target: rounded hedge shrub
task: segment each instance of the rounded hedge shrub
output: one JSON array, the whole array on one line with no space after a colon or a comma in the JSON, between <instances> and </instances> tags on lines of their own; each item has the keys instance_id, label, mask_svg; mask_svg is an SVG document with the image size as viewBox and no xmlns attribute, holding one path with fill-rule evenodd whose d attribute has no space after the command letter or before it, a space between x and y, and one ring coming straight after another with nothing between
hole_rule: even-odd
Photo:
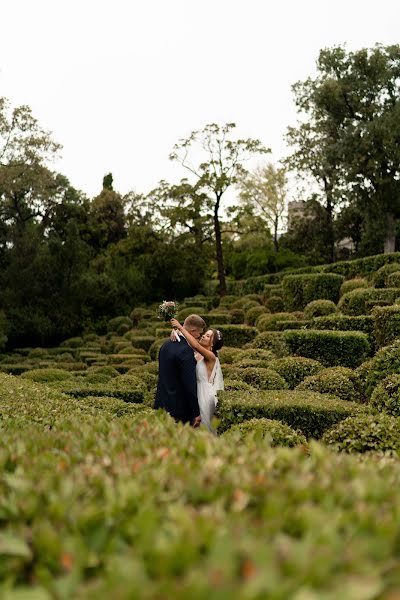
<instances>
[{"instance_id":1,"label":"rounded hedge shrub","mask_svg":"<svg viewBox=\"0 0 400 600\"><path fill-rule=\"evenodd\" d=\"M307 443L305 436L302 433L295 430L288 425L278 420L263 418L254 418L235 425L225 432L224 436L228 438L233 435L237 438L239 433L242 438L252 435L257 438L266 439L269 441L271 446L282 446L293 447L299 445L306 445Z\"/></svg>"},{"instance_id":2,"label":"rounded hedge shrub","mask_svg":"<svg viewBox=\"0 0 400 600\"><path fill-rule=\"evenodd\" d=\"M372 276L372 282L376 288L383 288L388 285L387 279L390 274L400 271L400 263L396 262L387 264L378 269Z\"/></svg>"},{"instance_id":3,"label":"rounded hedge shrub","mask_svg":"<svg viewBox=\"0 0 400 600\"><path fill-rule=\"evenodd\" d=\"M254 387L261 390L278 390L287 389L288 386L285 380L275 371L268 368L250 367L242 370L238 370L238 376L244 381Z\"/></svg>"},{"instance_id":4,"label":"rounded hedge shrub","mask_svg":"<svg viewBox=\"0 0 400 600\"><path fill-rule=\"evenodd\" d=\"M121 335L122 335L132 328L133 324L132 320L127 316L118 316L108 321L107 326L107 331L114 331Z\"/></svg>"},{"instance_id":5,"label":"rounded hedge shrub","mask_svg":"<svg viewBox=\"0 0 400 600\"><path fill-rule=\"evenodd\" d=\"M306 319L310 319L315 317L324 316L331 314L336 312L336 307L335 303L330 300L315 300L306 305L304 311L304 315Z\"/></svg>"},{"instance_id":6,"label":"rounded hedge shrub","mask_svg":"<svg viewBox=\"0 0 400 600\"><path fill-rule=\"evenodd\" d=\"M231 323L234 324L244 324L245 316L245 312L241 309L231 309L230 311L231 319Z\"/></svg>"},{"instance_id":7,"label":"rounded hedge shrub","mask_svg":"<svg viewBox=\"0 0 400 600\"><path fill-rule=\"evenodd\" d=\"M400 288L400 270L392 273L387 276L386 281L387 287L394 288Z\"/></svg>"},{"instance_id":8,"label":"rounded hedge shrub","mask_svg":"<svg viewBox=\"0 0 400 600\"><path fill-rule=\"evenodd\" d=\"M262 360L266 361L270 361L276 357L270 350L260 349L253 349L244 349L240 351L240 353L233 357L233 364L244 359Z\"/></svg>"},{"instance_id":9,"label":"rounded hedge shrub","mask_svg":"<svg viewBox=\"0 0 400 600\"><path fill-rule=\"evenodd\" d=\"M266 308L273 313L281 312L284 311L284 301L282 297L280 296L272 296L267 299L266 298L265 304Z\"/></svg>"},{"instance_id":10,"label":"rounded hedge shrub","mask_svg":"<svg viewBox=\"0 0 400 600\"><path fill-rule=\"evenodd\" d=\"M398 296L399 292L397 288L388 288L382 289L366 288L364 289L354 290L343 295L338 304L338 309L343 313L347 315L359 315L368 314L375 304L382 302L392 304Z\"/></svg>"},{"instance_id":11,"label":"rounded hedge shrub","mask_svg":"<svg viewBox=\"0 0 400 600\"><path fill-rule=\"evenodd\" d=\"M224 295L220 300L219 306L222 307L226 307L231 308L233 303L235 303L238 299L239 301L239 297L235 295Z\"/></svg>"},{"instance_id":12,"label":"rounded hedge shrub","mask_svg":"<svg viewBox=\"0 0 400 600\"><path fill-rule=\"evenodd\" d=\"M284 332L270 331L265 331L260 333L259 333L249 345L249 347L254 348L258 348L268 350L272 352L276 357L280 357L287 356L289 353L288 347L287 347L284 336Z\"/></svg>"},{"instance_id":13,"label":"rounded hedge shrub","mask_svg":"<svg viewBox=\"0 0 400 600\"><path fill-rule=\"evenodd\" d=\"M240 360L242 356L243 351L235 347L223 346L218 353L219 357L221 363L228 364L232 364L236 360Z\"/></svg>"},{"instance_id":14,"label":"rounded hedge shrub","mask_svg":"<svg viewBox=\"0 0 400 600\"><path fill-rule=\"evenodd\" d=\"M245 313L245 324L247 325L254 326L258 318L262 315L268 313L268 309L263 306L257 305L259 306L254 306L248 309Z\"/></svg>"},{"instance_id":15,"label":"rounded hedge shrub","mask_svg":"<svg viewBox=\"0 0 400 600\"><path fill-rule=\"evenodd\" d=\"M381 383L377 385L372 394L370 404L379 411L384 412L396 417L400 417L400 375L392 375L384 379Z\"/></svg>"},{"instance_id":16,"label":"rounded hedge shrub","mask_svg":"<svg viewBox=\"0 0 400 600\"><path fill-rule=\"evenodd\" d=\"M356 371L362 382L366 397L370 397L375 387L383 380L390 375L395 374L400 374L400 339L397 339L391 344L380 349L373 358L361 364Z\"/></svg>"},{"instance_id":17,"label":"rounded hedge shrub","mask_svg":"<svg viewBox=\"0 0 400 600\"><path fill-rule=\"evenodd\" d=\"M239 369L245 369L253 367L262 368L269 368L270 366L271 360L270 356L267 360L252 358L242 357L240 360L234 361L233 366Z\"/></svg>"},{"instance_id":18,"label":"rounded hedge shrub","mask_svg":"<svg viewBox=\"0 0 400 600\"><path fill-rule=\"evenodd\" d=\"M294 389L299 383L303 381L306 377L317 374L324 370L323 365L319 362L310 358L291 356L273 360L269 366L285 379L290 389Z\"/></svg>"},{"instance_id":19,"label":"rounded hedge shrub","mask_svg":"<svg viewBox=\"0 0 400 600\"><path fill-rule=\"evenodd\" d=\"M347 280L343 282L340 288L340 292L339 294L341 298L345 293L352 291L356 289L367 288L369 287L368 281L364 278L359 277L361 278L356 278Z\"/></svg>"},{"instance_id":20,"label":"rounded hedge shrub","mask_svg":"<svg viewBox=\"0 0 400 600\"><path fill-rule=\"evenodd\" d=\"M207 313L207 309L206 309L202 306L196 306L198 307L192 306L194 307L183 308L179 308L177 317L180 322L183 323L183 322L188 316L193 314L197 314L203 318L205 320L206 320L205 315Z\"/></svg>"},{"instance_id":21,"label":"rounded hedge shrub","mask_svg":"<svg viewBox=\"0 0 400 600\"><path fill-rule=\"evenodd\" d=\"M295 388L299 390L310 390L324 394L331 394L337 396L343 400L360 402L361 398L360 382L354 371L345 367L333 367L325 369L318 374L307 377Z\"/></svg>"},{"instance_id":22,"label":"rounded hedge shrub","mask_svg":"<svg viewBox=\"0 0 400 600\"><path fill-rule=\"evenodd\" d=\"M69 372L62 369L52 368L44 368L42 369L34 369L25 372L21 374L21 377L39 383L54 382L58 381L73 380L73 375Z\"/></svg>"},{"instance_id":23,"label":"rounded hedge shrub","mask_svg":"<svg viewBox=\"0 0 400 600\"><path fill-rule=\"evenodd\" d=\"M244 390L242 391L254 390L255 388L249 384L241 380L237 379L226 379L224 382L224 390L227 391L237 391Z\"/></svg>"},{"instance_id":24,"label":"rounded hedge shrub","mask_svg":"<svg viewBox=\"0 0 400 600\"><path fill-rule=\"evenodd\" d=\"M348 417L324 433L322 441L337 450L349 453L360 453L372 451L378 452L395 451L400 450L400 419L384 414L366 414Z\"/></svg>"},{"instance_id":25,"label":"rounded hedge shrub","mask_svg":"<svg viewBox=\"0 0 400 600\"><path fill-rule=\"evenodd\" d=\"M281 312L273 314L261 314L256 322L256 326L259 332L268 331L275 331L277 328L277 322L280 321L290 320L292 317L292 313L286 312Z\"/></svg>"},{"instance_id":26,"label":"rounded hedge shrub","mask_svg":"<svg viewBox=\"0 0 400 600\"><path fill-rule=\"evenodd\" d=\"M392 305L394 306L376 307L372 310L372 317L374 321L374 327L375 339L379 347L380 346L385 346L391 343L396 338L400 337L400 305Z\"/></svg>"},{"instance_id":27,"label":"rounded hedge shrub","mask_svg":"<svg viewBox=\"0 0 400 600\"><path fill-rule=\"evenodd\" d=\"M270 298L274 296L277 297L283 297L283 289L281 285L279 284L265 284L264 287L262 295L264 303Z\"/></svg>"},{"instance_id":28,"label":"rounded hedge shrub","mask_svg":"<svg viewBox=\"0 0 400 600\"><path fill-rule=\"evenodd\" d=\"M85 345L85 343L82 337L73 337L67 339L62 342L61 341L60 347L77 348L81 347Z\"/></svg>"}]
</instances>

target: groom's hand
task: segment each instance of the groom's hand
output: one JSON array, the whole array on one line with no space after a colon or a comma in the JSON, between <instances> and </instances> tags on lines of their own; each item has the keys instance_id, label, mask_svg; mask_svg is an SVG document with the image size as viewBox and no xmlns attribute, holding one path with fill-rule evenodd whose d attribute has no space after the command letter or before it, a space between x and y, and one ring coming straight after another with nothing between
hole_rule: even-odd
<instances>
[{"instance_id":1,"label":"groom's hand","mask_svg":"<svg viewBox=\"0 0 400 600\"><path fill-rule=\"evenodd\" d=\"M201 422L201 417L200 415L196 417L195 418L192 423L193 428L198 428L200 426Z\"/></svg>"}]
</instances>

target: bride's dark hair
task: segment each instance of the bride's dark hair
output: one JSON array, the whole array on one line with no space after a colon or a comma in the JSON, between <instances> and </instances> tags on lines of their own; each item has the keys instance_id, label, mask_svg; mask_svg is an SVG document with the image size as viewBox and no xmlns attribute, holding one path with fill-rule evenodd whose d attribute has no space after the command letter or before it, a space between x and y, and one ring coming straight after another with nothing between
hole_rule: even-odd
<instances>
[{"instance_id":1,"label":"bride's dark hair","mask_svg":"<svg viewBox=\"0 0 400 600\"><path fill-rule=\"evenodd\" d=\"M212 351L217 357L218 355L218 350L222 349L223 343L223 337L222 333L218 330L214 329L212 329L213 334Z\"/></svg>"}]
</instances>

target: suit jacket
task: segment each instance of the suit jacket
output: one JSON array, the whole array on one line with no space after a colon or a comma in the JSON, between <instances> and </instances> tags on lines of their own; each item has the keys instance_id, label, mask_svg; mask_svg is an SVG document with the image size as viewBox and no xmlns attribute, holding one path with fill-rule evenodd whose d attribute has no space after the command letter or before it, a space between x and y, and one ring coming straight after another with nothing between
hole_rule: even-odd
<instances>
[{"instance_id":1,"label":"suit jacket","mask_svg":"<svg viewBox=\"0 0 400 600\"><path fill-rule=\"evenodd\" d=\"M165 410L178 421L186 422L190 422L196 417L200 415L197 394L196 369L196 363L193 351L184 337L181 337L181 342L166 341L161 348L159 354L159 374L156 398L154 408L161 408Z\"/></svg>"}]
</instances>

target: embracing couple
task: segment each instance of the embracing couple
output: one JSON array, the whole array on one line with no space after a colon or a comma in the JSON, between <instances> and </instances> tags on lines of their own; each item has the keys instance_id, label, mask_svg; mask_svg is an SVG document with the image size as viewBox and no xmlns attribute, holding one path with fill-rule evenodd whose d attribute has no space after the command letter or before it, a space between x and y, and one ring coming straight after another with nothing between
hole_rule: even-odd
<instances>
[{"instance_id":1,"label":"embracing couple","mask_svg":"<svg viewBox=\"0 0 400 600\"><path fill-rule=\"evenodd\" d=\"M187 317L182 325L175 319L171 319L173 329L170 339L165 342L159 351L159 374L156 398L154 407L164 409L176 420L185 423L189 422L193 427L206 426L213 434L212 420L217 401L217 391L223 389L224 385L222 373L218 357L218 350L223 346L223 338L220 330L210 329L202 333L206 323L200 316L194 314Z\"/></svg>"}]
</instances>

